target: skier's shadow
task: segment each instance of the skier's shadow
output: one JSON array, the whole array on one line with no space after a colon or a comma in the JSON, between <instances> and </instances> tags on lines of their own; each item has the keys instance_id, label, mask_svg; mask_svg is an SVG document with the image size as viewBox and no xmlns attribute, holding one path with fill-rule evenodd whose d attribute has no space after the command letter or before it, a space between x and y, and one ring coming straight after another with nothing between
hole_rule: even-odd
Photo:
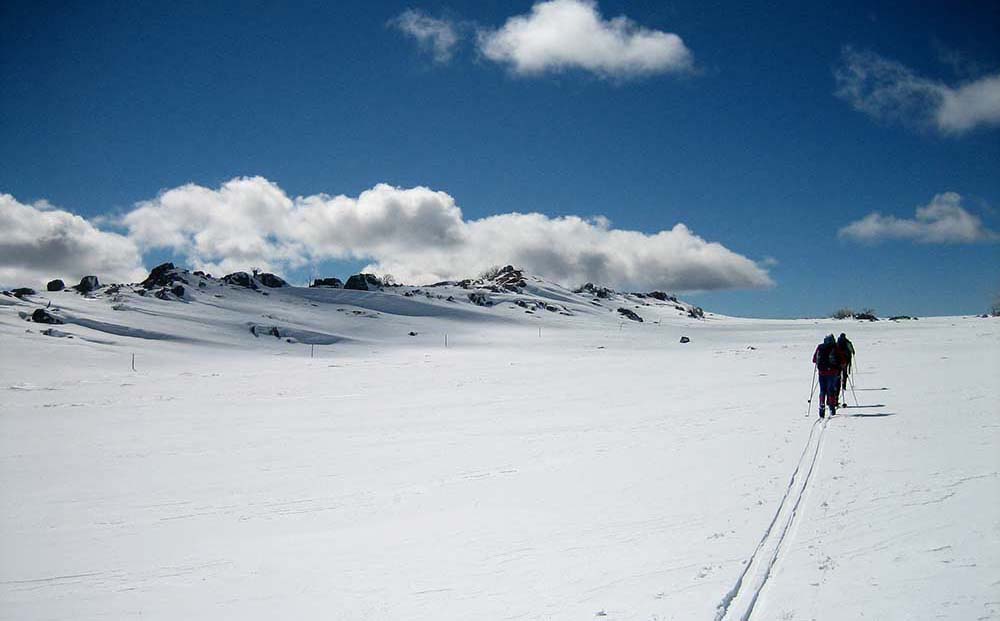
<instances>
[{"instance_id":1,"label":"skier's shadow","mask_svg":"<svg viewBox=\"0 0 1000 621\"><path fill-rule=\"evenodd\" d=\"M885 417L894 416L897 414L894 412L873 412L871 413L861 413L845 414L845 416L852 417Z\"/></svg>"}]
</instances>

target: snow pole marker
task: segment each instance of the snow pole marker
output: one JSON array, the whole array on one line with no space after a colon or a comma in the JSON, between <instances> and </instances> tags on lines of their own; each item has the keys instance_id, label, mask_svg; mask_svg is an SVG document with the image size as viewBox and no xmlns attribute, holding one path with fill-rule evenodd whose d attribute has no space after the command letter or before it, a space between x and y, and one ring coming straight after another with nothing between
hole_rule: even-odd
<instances>
[{"instance_id":1,"label":"snow pole marker","mask_svg":"<svg viewBox=\"0 0 1000 621\"><path fill-rule=\"evenodd\" d=\"M136 371L135 362L135 355L136 354L132 353L131 360L131 368L134 373Z\"/></svg>"},{"instance_id":2,"label":"snow pole marker","mask_svg":"<svg viewBox=\"0 0 1000 621\"><path fill-rule=\"evenodd\" d=\"M310 347L310 358L313 358L314 356L314 344L311 344Z\"/></svg>"}]
</instances>

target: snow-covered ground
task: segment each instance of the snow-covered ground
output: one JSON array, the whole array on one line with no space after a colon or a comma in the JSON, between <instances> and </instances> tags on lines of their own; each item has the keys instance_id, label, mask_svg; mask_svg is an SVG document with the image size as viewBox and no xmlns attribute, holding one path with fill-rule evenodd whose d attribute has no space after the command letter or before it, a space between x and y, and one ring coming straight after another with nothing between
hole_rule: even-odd
<instances>
[{"instance_id":1,"label":"snow-covered ground","mask_svg":"<svg viewBox=\"0 0 1000 621\"><path fill-rule=\"evenodd\" d=\"M89 297L67 292L0 298L0 615L5 619L654 619L1000 619L1000 409L997 405L999 320L955 317L896 322L774 321L688 316L686 304L628 296L596 298L530 279L518 292L488 294L494 306L477 307L459 285L378 292L290 288L254 291L213 281L164 300L125 289ZM858 351L853 407L824 423L808 408L812 350L825 333L847 331ZM66 323L50 327L21 318L49 302ZM644 323L621 318L619 306L638 312Z\"/></svg>"}]
</instances>

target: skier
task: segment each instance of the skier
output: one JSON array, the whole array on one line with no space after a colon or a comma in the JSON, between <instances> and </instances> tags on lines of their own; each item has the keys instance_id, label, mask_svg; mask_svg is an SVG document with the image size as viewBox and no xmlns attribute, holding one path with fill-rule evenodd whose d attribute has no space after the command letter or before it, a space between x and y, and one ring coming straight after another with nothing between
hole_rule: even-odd
<instances>
[{"instance_id":1,"label":"skier","mask_svg":"<svg viewBox=\"0 0 1000 621\"><path fill-rule=\"evenodd\" d=\"M846 391L848 379L851 369L852 362L855 352L853 344L847 337L845 333L841 333L837 340L837 346L843 358L843 365L841 379L841 387ZM846 393L845 395L843 406L846 407Z\"/></svg>"},{"instance_id":2,"label":"skier","mask_svg":"<svg viewBox=\"0 0 1000 621\"><path fill-rule=\"evenodd\" d=\"M830 333L814 352L813 361L818 371L820 391L819 404L819 418L825 418L826 406L830 406L831 416L835 415L838 406L841 375L844 364L843 355L838 348L834 336Z\"/></svg>"}]
</instances>

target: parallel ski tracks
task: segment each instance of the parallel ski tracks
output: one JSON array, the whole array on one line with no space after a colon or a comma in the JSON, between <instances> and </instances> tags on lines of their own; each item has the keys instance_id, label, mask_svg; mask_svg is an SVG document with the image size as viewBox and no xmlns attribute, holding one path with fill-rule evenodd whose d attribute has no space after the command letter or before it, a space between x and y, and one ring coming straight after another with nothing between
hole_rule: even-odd
<instances>
[{"instance_id":1,"label":"parallel ski tracks","mask_svg":"<svg viewBox=\"0 0 1000 621\"><path fill-rule=\"evenodd\" d=\"M718 605L715 621L749 621L759 598L772 573L807 490L822 448L822 440L828 419L817 419L811 428L805 445L776 512L769 525L732 589L725 595Z\"/></svg>"}]
</instances>

